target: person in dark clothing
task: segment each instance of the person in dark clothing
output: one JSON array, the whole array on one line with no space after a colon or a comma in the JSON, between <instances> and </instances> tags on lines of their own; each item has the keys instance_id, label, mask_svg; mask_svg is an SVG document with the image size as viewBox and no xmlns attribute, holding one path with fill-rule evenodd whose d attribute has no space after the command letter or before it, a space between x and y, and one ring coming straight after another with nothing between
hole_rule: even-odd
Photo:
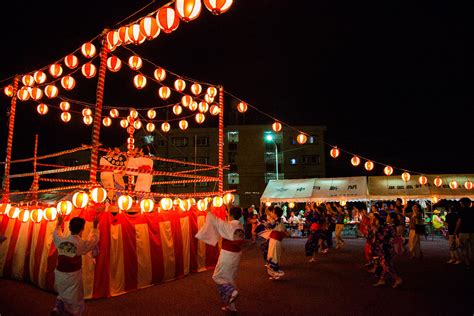
<instances>
[{"instance_id":1,"label":"person in dark clothing","mask_svg":"<svg viewBox=\"0 0 474 316\"><path fill-rule=\"evenodd\" d=\"M466 197L460 198L460 207L458 213L458 217L454 234L457 235L459 234L459 240L461 247L462 258L466 266L466 270L470 270L472 257L472 253L474 250L474 210L471 205L472 204L470 199Z\"/></svg>"},{"instance_id":2,"label":"person in dark clothing","mask_svg":"<svg viewBox=\"0 0 474 316\"><path fill-rule=\"evenodd\" d=\"M456 210L454 205L449 207L449 211L446 217L445 225L447 226L448 232L448 245L450 253L450 258L447 263L457 264L461 263L458 244L456 240L456 235L454 234L458 217Z\"/></svg>"}]
</instances>

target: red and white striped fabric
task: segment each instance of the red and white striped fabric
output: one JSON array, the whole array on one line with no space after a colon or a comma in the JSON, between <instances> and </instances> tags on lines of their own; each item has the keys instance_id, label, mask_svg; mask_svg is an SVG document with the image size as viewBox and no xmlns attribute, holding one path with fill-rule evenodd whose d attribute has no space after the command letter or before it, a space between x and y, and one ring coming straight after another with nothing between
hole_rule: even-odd
<instances>
[{"instance_id":1,"label":"red and white striped fabric","mask_svg":"<svg viewBox=\"0 0 474 316\"><path fill-rule=\"evenodd\" d=\"M181 277L193 272L199 272L215 266L217 260L219 248L210 246L194 238L199 228L204 224L206 212L200 212L194 206L189 212L169 211L165 213L127 214L113 214L109 212L101 212L99 228L100 239L99 244L100 251L95 266L90 256L83 256L83 274L85 298L101 298L119 295L124 293ZM0 277L29 281L43 289L54 291L54 271L57 261L57 251L51 239L57 221L28 222L24 223L16 219L12 219L4 215L0 219L0 235L4 235L8 238L0 247ZM79 216L87 219L83 236L87 236L92 228L92 220L95 210L74 211L67 217L63 228L67 235L69 219L73 216ZM223 210L214 210L222 214Z\"/></svg>"}]
</instances>

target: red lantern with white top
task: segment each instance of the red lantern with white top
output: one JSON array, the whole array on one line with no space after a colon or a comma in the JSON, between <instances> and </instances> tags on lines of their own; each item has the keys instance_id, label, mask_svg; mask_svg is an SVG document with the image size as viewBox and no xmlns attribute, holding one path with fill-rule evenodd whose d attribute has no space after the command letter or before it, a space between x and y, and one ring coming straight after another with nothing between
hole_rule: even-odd
<instances>
[{"instance_id":1,"label":"red lantern with white top","mask_svg":"<svg viewBox=\"0 0 474 316\"><path fill-rule=\"evenodd\" d=\"M201 0L176 0L175 3L175 10L178 15L184 22L188 22L197 18L199 15L201 11L202 6L201 4Z\"/></svg>"},{"instance_id":2,"label":"red lantern with white top","mask_svg":"<svg viewBox=\"0 0 474 316\"><path fill-rule=\"evenodd\" d=\"M64 59L64 64L70 69L74 69L79 65L79 61L77 57L75 55L71 54L69 55L67 55Z\"/></svg>"},{"instance_id":3,"label":"red lantern with white top","mask_svg":"<svg viewBox=\"0 0 474 316\"><path fill-rule=\"evenodd\" d=\"M133 44L137 45L142 43L146 40L145 36L141 31L141 29L140 24L133 24L128 27L128 35Z\"/></svg>"},{"instance_id":4,"label":"red lantern with white top","mask_svg":"<svg viewBox=\"0 0 474 316\"><path fill-rule=\"evenodd\" d=\"M164 6L158 10L156 17L156 19L160 28L166 33L170 33L177 29L179 25L180 19L178 15L172 7L168 6Z\"/></svg>"},{"instance_id":5,"label":"red lantern with white top","mask_svg":"<svg viewBox=\"0 0 474 316\"><path fill-rule=\"evenodd\" d=\"M83 65L81 71L85 78L89 79L95 76L97 72L96 66L90 62Z\"/></svg>"},{"instance_id":6,"label":"red lantern with white top","mask_svg":"<svg viewBox=\"0 0 474 316\"><path fill-rule=\"evenodd\" d=\"M112 56L107 59L107 67L110 71L115 72L119 71L121 68L122 64L121 60L117 57L116 56Z\"/></svg>"},{"instance_id":7,"label":"red lantern with white top","mask_svg":"<svg viewBox=\"0 0 474 316\"><path fill-rule=\"evenodd\" d=\"M229 10L233 2L233 0L203 0L205 6L212 14L217 15L224 13Z\"/></svg>"},{"instance_id":8,"label":"red lantern with white top","mask_svg":"<svg viewBox=\"0 0 474 316\"><path fill-rule=\"evenodd\" d=\"M109 31L106 36L107 43L110 48L115 47L121 44L122 41L121 40L118 31L112 30L114 31Z\"/></svg>"},{"instance_id":9,"label":"red lantern with white top","mask_svg":"<svg viewBox=\"0 0 474 316\"><path fill-rule=\"evenodd\" d=\"M160 29L157 22L156 18L148 16L148 17L143 18L140 22L140 30L143 35L144 35L146 39L151 40L157 37L160 33Z\"/></svg>"},{"instance_id":10,"label":"red lantern with white top","mask_svg":"<svg viewBox=\"0 0 474 316\"><path fill-rule=\"evenodd\" d=\"M95 56L96 52L96 47L91 43L90 42L83 44L81 47L81 51L84 57L89 58L91 58Z\"/></svg>"}]
</instances>

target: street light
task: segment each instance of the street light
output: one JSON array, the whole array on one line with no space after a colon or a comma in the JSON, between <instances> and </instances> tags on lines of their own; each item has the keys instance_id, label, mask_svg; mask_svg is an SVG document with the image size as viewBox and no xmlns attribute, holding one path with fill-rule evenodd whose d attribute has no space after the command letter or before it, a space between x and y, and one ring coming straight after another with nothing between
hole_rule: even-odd
<instances>
[{"instance_id":1,"label":"street light","mask_svg":"<svg viewBox=\"0 0 474 316\"><path fill-rule=\"evenodd\" d=\"M279 180L278 169L278 150L277 145L272 134L267 134L265 138L266 138L266 140L273 143L275 147L275 164L276 176L276 180Z\"/></svg>"}]
</instances>

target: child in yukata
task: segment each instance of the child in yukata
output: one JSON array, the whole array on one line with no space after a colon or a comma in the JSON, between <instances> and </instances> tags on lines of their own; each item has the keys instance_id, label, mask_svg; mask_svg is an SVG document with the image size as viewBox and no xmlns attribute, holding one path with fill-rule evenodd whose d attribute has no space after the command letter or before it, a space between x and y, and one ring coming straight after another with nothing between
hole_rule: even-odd
<instances>
[{"instance_id":1,"label":"child in yukata","mask_svg":"<svg viewBox=\"0 0 474 316\"><path fill-rule=\"evenodd\" d=\"M281 218L283 214L283 210L277 206L272 210L274 214L272 228L268 237L267 267L267 272L270 279L278 279L284 275L284 273L280 267L282 247L281 245L283 237L288 237L288 233L286 228Z\"/></svg>"}]
</instances>

